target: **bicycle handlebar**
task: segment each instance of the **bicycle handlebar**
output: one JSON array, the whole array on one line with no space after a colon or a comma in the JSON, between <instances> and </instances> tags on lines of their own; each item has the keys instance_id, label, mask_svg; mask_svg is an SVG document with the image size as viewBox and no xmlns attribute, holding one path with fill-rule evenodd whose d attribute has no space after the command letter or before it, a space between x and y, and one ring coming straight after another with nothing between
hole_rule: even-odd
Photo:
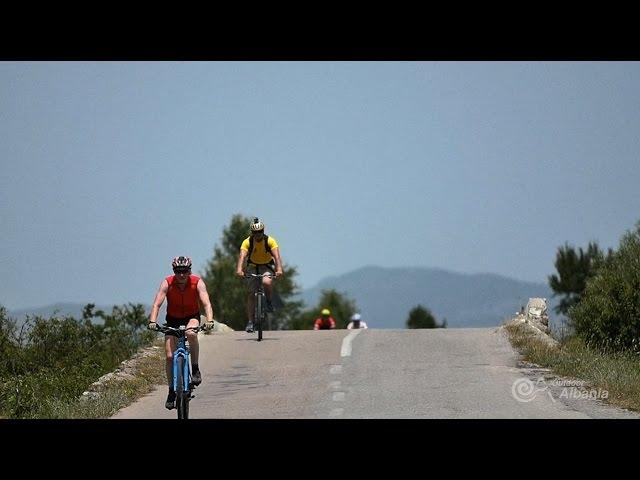
<instances>
[{"instance_id":1,"label":"bicycle handlebar","mask_svg":"<svg viewBox=\"0 0 640 480\"><path fill-rule=\"evenodd\" d=\"M261 277L275 277L275 274L267 272L266 272L262 274L246 273L245 272L244 278Z\"/></svg>"},{"instance_id":2,"label":"bicycle handlebar","mask_svg":"<svg viewBox=\"0 0 640 480\"><path fill-rule=\"evenodd\" d=\"M184 328L167 326L168 325L156 325L155 331L164 333L169 332L185 332L189 330L194 330L196 333L202 330L206 330L206 327L202 325L195 327L188 327Z\"/></svg>"}]
</instances>

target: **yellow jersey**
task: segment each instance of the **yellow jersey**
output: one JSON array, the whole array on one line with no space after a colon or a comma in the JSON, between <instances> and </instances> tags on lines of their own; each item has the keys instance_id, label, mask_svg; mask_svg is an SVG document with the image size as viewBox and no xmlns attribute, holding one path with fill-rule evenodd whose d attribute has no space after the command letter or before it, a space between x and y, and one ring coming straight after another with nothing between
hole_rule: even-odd
<instances>
[{"instance_id":1,"label":"yellow jersey","mask_svg":"<svg viewBox=\"0 0 640 480\"><path fill-rule=\"evenodd\" d=\"M254 264L259 265L270 264L273 260L273 256L266 250L264 236L259 242L254 237L253 246L253 250L248 261ZM250 237L248 237L241 243L241 250L249 251L250 241ZM268 244L271 250L278 247L276 240L272 237L268 235Z\"/></svg>"}]
</instances>

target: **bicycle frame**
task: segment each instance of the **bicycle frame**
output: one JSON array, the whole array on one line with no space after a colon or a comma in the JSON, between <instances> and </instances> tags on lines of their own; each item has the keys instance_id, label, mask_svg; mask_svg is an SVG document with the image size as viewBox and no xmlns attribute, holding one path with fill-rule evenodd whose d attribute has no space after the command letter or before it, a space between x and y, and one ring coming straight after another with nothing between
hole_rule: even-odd
<instances>
[{"instance_id":1,"label":"bicycle frame","mask_svg":"<svg viewBox=\"0 0 640 480\"><path fill-rule=\"evenodd\" d=\"M190 353L185 336L178 336L178 344L176 349L173 353L173 387L175 392L181 391L189 393L191 389L190 383L191 379ZM183 381L180 389L178 386L178 382L181 377ZM182 363L182 375L178 375L180 368L180 363ZM178 361L182 358L182 362Z\"/></svg>"}]
</instances>

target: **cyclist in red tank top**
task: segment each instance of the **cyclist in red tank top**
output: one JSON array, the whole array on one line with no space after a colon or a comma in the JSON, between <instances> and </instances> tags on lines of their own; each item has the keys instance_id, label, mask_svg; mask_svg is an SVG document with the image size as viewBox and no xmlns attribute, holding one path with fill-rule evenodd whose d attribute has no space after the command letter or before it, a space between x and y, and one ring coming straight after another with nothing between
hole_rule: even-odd
<instances>
[{"instance_id":1,"label":"cyclist in red tank top","mask_svg":"<svg viewBox=\"0 0 640 480\"><path fill-rule=\"evenodd\" d=\"M166 297L167 306L166 325L174 327L185 325L189 327L195 327L200 325L200 310L204 310L206 321L206 327L213 328L213 310L204 281L200 277L191 274L192 260L188 257L181 256L174 258L172 264L174 275L166 277L162 282L155 297L150 316L148 328L155 330L159 311ZM167 333L165 337L166 371L169 388L169 392L165 406L169 409L173 408L176 395L172 388L173 378L172 362L177 340L175 334ZM193 381L194 385L199 385L202 380L198 362L199 347L197 333L189 330L186 334L190 346Z\"/></svg>"}]
</instances>

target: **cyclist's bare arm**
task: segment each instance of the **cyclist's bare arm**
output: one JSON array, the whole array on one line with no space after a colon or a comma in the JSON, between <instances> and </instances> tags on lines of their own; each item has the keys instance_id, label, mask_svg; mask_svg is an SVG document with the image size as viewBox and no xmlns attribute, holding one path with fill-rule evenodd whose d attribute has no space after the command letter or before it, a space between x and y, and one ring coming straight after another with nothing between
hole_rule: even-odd
<instances>
[{"instance_id":1,"label":"cyclist's bare arm","mask_svg":"<svg viewBox=\"0 0 640 480\"><path fill-rule=\"evenodd\" d=\"M243 267L248 253L248 250L246 250L241 248L237 264L236 273L239 277L243 277L244 275Z\"/></svg>"},{"instance_id":2,"label":"cyclist's bare arm","mask_svg":"<svg viewBox=\"0 0 640 480\"><path fill-rule=\"evenodd\" d=\"M199 295L199 299L200 303L204 309L207 322L213 322L213 310L211 302L207 291L206 286L202 279L199 279L197 286L197 290Z\"/></svg>"},{"instance_id":3,"label":"cyclist's bare arm","mask_svg":"<svg viewBox=\"0 0 640 480\"><path fill-rule=\"evenodd\" d=\"M277 277L283 275L282 263L280 255L279 247L275 247L277 248L272 249L272 256L273 256L275 260L276 272L275 272Z\"/></svg>"},{"instance_id":4,"label":"cyclist's bare arm","mask_svg":"<svg viewBox=\"0 0 640 480\"><path fill-rule=\"evenodd\" d=\"M150 315L149 322L151 323L156 322L159 311L166 297L168 290L168 283L166 279L164 279L161 284L157 293L154 300Z\"/></svg>"}]
</instances>

